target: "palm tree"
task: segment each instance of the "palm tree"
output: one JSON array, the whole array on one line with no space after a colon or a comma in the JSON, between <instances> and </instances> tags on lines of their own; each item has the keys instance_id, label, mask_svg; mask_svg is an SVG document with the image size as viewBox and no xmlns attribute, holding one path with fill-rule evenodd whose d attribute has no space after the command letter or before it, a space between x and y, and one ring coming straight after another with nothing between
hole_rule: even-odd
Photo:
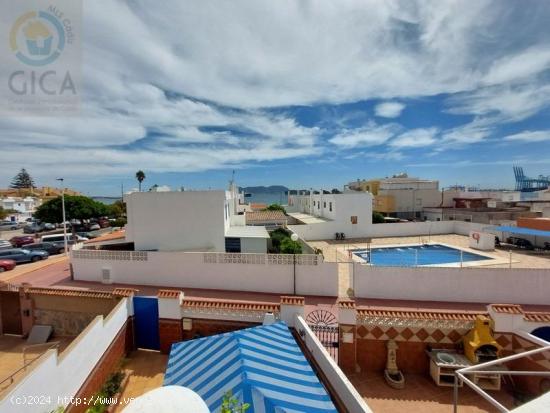
<instances>
[{"instance_id":1,"label":"palm tree","mask_svg":"<svg viewBox=\"0 0 550 413\"><path fill-rule=\"evenodd\" d=\"M146 177L145 173L141 170L140 170L138 171L137 171L135 176L139 183L139 190L141 193L141 185L143 181Z\"/></svg>"}]
</instances>

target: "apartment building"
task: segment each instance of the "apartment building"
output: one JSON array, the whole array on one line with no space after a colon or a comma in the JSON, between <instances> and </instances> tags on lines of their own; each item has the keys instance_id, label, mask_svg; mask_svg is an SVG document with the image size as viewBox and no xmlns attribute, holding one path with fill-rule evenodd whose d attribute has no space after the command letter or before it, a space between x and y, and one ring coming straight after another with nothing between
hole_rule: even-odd
<instances>
[{"instance_id":1,"label":"apartment building","mask_svg":"<svg viewBox=\"0 0 550 413\"><path fill-rule=\"evenodd\" d=\"M436 180L429 180L411 177L404 173L395 175L390 178L367 180L358 180L354 182L350 182L347 186L350 190L364 192L369 192L374 196L373 205L374 210L388 216L407 219L416 218L421 218L423 207L435 207L441 205L441 193L439 190L439 182Z\"/></svg>"}]
</instances>

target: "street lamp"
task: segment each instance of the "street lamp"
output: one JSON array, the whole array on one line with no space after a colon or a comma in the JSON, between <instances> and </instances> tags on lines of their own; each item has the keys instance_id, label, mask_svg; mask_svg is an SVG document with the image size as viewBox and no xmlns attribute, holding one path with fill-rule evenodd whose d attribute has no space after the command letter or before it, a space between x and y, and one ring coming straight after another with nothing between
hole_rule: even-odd
<instances>
[{"instance_id":1,"label":"street lamp","mask_svg":"<svg viewBox=\"0 0 550 413\"><path fill-rule=\"evenodd\" d=\"M294 295L296 295L296 255L294 247L293 250L293 272L294 274L293 281L294 289L293 287ZM297 242L299 238L297 234L295 233L294 232L291 236L291 240L294 242Z\"/></svg>"},{"instance_id":2,"label":"street lamp","mask_svg":"<svg viewBox=\"0 0 550 413\"><path fill-rule=\"evenodd\" d=\"M57 178L56 180L61 182L62 190L62 214L63 224L64 244L64 252L66 256L68 252L67 236L66 221L65 203L64 198L64 178Z\"/></svg>"}]
</instances>

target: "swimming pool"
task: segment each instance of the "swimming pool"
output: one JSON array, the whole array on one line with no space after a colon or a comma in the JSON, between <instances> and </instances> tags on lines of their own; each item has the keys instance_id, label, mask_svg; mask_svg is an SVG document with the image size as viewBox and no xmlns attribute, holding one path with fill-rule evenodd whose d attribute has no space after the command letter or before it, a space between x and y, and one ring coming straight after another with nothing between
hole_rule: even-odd
<instances>
[{"instance_id":1,"label":"swimming pool","mask_svg":"<svg viewBox=\"0 0 550 413\"><path fill-rule=\"evenodd\" d=\"M451 264L463 262L478 261L487 260L491 258L439 244L426 244L422 245L418 245L378 248L371 248L370 255L367 250L355 250L353 253L368 263L377 266L413 266L434 265Z\"/></svg>"}]
</instances>

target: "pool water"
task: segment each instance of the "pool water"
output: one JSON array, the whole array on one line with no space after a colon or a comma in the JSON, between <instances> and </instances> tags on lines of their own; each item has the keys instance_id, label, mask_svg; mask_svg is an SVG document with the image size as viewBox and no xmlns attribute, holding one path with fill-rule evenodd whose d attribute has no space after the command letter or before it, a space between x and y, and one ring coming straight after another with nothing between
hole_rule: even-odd
<instances>
[{"instance_id":1,"label":"pool water","mask_svg":"<svg viewBox=\"0 0 550 413\"><path fill-rule=\"evenodd\" d=\"M443 245L437 244L431 244L427 245L419 245L381 248L372 248L370 252L363 250L355 250L354 253L365 261L376 266L416 266L427 265L448 264L464 262L487 260L491 258L476 254L464 251Z\"/></svg>"}]
</instances>

